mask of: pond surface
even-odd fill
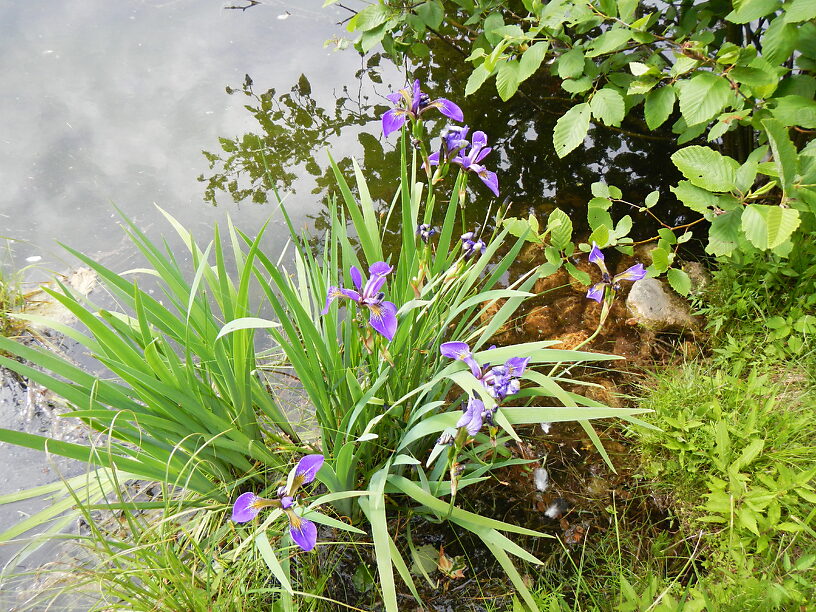
[[[0,7],[0,56],[3,66],[5,95],[0,98],[0,159],[5,187],[0,195],[0,238],[12,239],[0,262],[11,270],[28,266],[26,278],[38,281],[76,265],[56,244],[58,240],[85,252],[119,272],[141,264],[119,228],[114,204],[156,240],[172,231],[153,204],[170,212],[201,240],[209,241],[212,226],[230,217],[250,234],[274,212],[273,204],[263,204],[273,186],[279,189],[296,224],[318,230],[324,225],[326,195],[334,190],[325,150],[328,146],[344,170],[350,167],[349,156],[358,157],[369,179],[372,196],[384,204],[393,196],[399,163],[395,137],[383,140],[378,116],[389,106],[385,95],[406,82],[405,71],[377,54],[364,59],[351,49],[341,51],[323,42],[346,34],[338,24],[350,14],[341,8],[320,9],[320,2],[269,0],[246,11],[224,8],[233,3],[210,0],[65,0],[49,3],[7,0]],[[462,105],[468,125],[486,131],[495,150],[485,163],[498,170],[502,194],[512,216],[548,211],[558,205],[582,223],[591,182],[604,178],[633,202],[674,181],[669,139],[645,139],[622,131],[593,130],[583,149],[559,161],[550,143],[553,124],[570,103],[551,80],[531,80],[522,87],[535,96],[518,95],[502,106],[491,83],[466,100],[463,93],[469,70],[456,46],[431,42],[432,58],[408,69],[433,97],[444,95]],[[17,465],[0,483],[0,494],[53,479],[55,475],[40,453],[0,447],[0,463]],[[38,430],[23,413],[9,409],[17,396],[9,394],[0,426]],[[497,201],[475,180],[471,219],[480,219]],[[35,508],[20,504],[0,508],[0,531]],[[276,254],[288,236],[280,219],[270,226],[266,248]],[[682,210],[668,205],[663,212],[665,220],[682,222]],[[431,119],[431,132],[446,125],[440,116]],[[262,173],[263,162],[269,165],[272,179]],[[0,563],[8,555],[0,548]]]

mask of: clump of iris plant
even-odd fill
[[[382,116],[382,123],[383,133],[386,138],[392,133],[400,129],[408,119],[415,123],[423,113],[431,109],[437,109],[445,116],[455,121],[462,122],[464,117],[460,107],[448,99],[442,98],[431,100],[429,95],[421,92],[420,80],[416,79],[410,91],[407,87],[387,96],[390,101],[394,104],[395,108],[389,110]]]
[[[369,267],[370,278],[363,285],[363,276],[359,269],[354,266],[350,267],[350,275],[357,291],[338,287],[330,286],[328,292],[324,309],[320,314],[327,315],[331,303],[337,298],[348,298],[370,311],[369,326],[390,341],[396,332],[397,324],[396,316],[397,308],[392,302],[384,300],[384,293],[380,291],[386,280],[386,276],[394,269],[385,262],[376,262]]]
[[[594,241],[588,258],[590,262],[594,263],[600,268],[602,275],[601,281],[594,284],[589,288],[586,297],[595,301],[601,303],[605,296],[610,300],[614,299],[615,294],[620,290],[619,282],[624,280],[633,282],[643,279],[646,275],[646,271],[642,264],[638,263],[630,267],[621,273],[611,276],[606,267],[604,254]]]
[[[282,509],[288,518],[290,526],[290,534],[294,542],[305,551],[311,551],[316,544],[317,536],[317,529],[313,522],[303,518],[295,512],[295,495],[301,486],[314,480],[324,461],[324,456],[320,454],[305,455],[291,471],[287,480],[287,484],[278,488],[276,498],[269,499],[260,497],[252,492],[244,493],[237,498],[233,506],[232,520],[239,523],[247,522],[255,518],[262,509],[269,507]]]

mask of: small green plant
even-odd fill
[[[726,610],[729,597],[762,602],[770,608],[805,601],[814,593],[812,566],[816,548],[813,505],[816,501],[816,450],[811,442],[816,434],[816,416],[812,413],[813,389],[794,367],[755,369],[740,377],[721,370],[708,373],[701,364],[690,364],[681,369],[655,374],[655,385],[641,403],[656,412],[647,420],[661,430],[637,430],[637,436],[646,451],[645,474],[660,482],[668,484],[687,530],[704,530],[707,573],[701,577],[697,595],[719,601]],[[743,584],[746,572],[754,572],[754,579]],[[723,590],[717,583],[727,584],[733,591]]]

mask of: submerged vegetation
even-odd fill
[[[88,588],[99,609],[233,610],[434,609],[513,610],[755,610],[803,608],[816,598],[816,379],[816,269],[813,242],[816,208],[815,83],[816,8],[805,0],[683,3],[660,11],[646,1],[427,1],[414,5],[382,0],[361,9],[348,23],[361,51],[425,57],[428,31],[466,53],[472,68],[464,94],[473,94],[493,78],[503,102],[523,94],[538,112],[545,100],[563,105],[556,123],[535,145],[562,158],[608,129],[674,142],[662,163],[683,175],[640,197],[595,176],[586,206],[510,213],[502,195],[519,187],[503,169],[501,141],[470,125],[455,93],[433,98],[414,75],[381,106],[338,107],[333,118],[315,108],[304,76],[292,95],[254,94],[249,76],[242,89],[266,135],[220,140],[225,157],[208,153],[207,201],[221,191],[262,204],[273,200],[291,235],[287,250],[270,254],[264,227],[252,235],[230,224],[201,243],[165,211],[161,211],[186,248],[186,258],[159,246],[124,216],[125,231],[147,265],[122,274],[73,249],[68,251],[95,272],[117,307],[100,307],[66,285],[43,289],[79,320],[77,328],[22,312],[14,285],[0,279],[0,365],[64,398],[66,414],[87,425],[88,445],[0,428],[0,441],[84,461],[89,475],[1,498],[2,503],[50,493],[52,505],[0,536],[5,543],[46,524],[51,530],[29,542],[28,551],[78,515],[87,527],[79,537],[95,559],[76,571],[73,589]],[[401,136],[391,158],[398,181],[373,198],[365,166],[328,162],[335,190],[314,235],[297,232],[278,193],[294,180],[285,160],[306,164],[315,176],[314,142],[301,147],[278,122],[307,113],[317,142],[345,123],[376,119],[384,137]],[[651,283],[688,298],[706,324],[644,329],[621,305],[632,288]],[[6,322],[46,324],[90,353],[104,374],[97,376],[32,340],[14,339]],[[536,312],[579,320],[556,336],[527,323]],[[624,363],[614,354],[630,328],[637,328],[637,362]],[[682,260],[707,253],[712,279],[701,283]],[[572,295],[541,307],[536,299],[565,287]],[[655,207],[673,197],[681,215]]]

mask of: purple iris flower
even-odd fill
[[[464,258],[467,260],[475,255],[484,253],[486,249],[486,243],[480,239],[481,238],[474,240],[475,234],[474,232],[467,232],[461,236],[462,245]]]
[[[465,126],[457,130],[449,130],[443,137],[444,148],[441,152],[444,160],[460,165],[464,170],[475,172],[487,187],[497,196],[499,195],[498,179],[496,173],[486,169],[480,162],[493,150],[487,146],[487,135],[482,131],[477,131],[473,133],[470,149],[466,150],[469,143],[465,138],[469,129]],[[431,166],[440,165],[440,152],[435,152],[429,156],[428,161]]]
[[[420,224],[417,228],[416,233],[420,238],[423,242],[427,244],[432,236],[437,233],[437,230],[428,224]]]
[[[389,340],[393,338],[396,331],[397,323],[396,316],[397,308],[392,302],[384,301],[384,293],[380,292],[388,274],[392,271],[392,267],[384,262],[376,262],[369,267],[370,278],[363,284],[361,271],[354,266],[350,267],[350,275],[357,291],[331,286],[329,288],[325,306],[321,314],[327,314],[330,306],[334,299],[343,297],[353,300],[370,311],[369,323],[373,329]]]
[[[465,427],[469,435],[474,436],[479,432],[484,422],[488,422],[489,426],[493,424],[493,418],[496,408],[490,409],[486,409],[483,402],[475,398],[471,397],[463,408],[463,413],[456,425],[456,428]]]
[[[467,343],[454,341],[443,343],[440,347],[441,354],[452,359],[463,361],[468,365],[474,377],[481,382],[491,396],[500,401],[520,391],[520,385],[518,378],[524,373],[530,358],[513,357],[507,360],[503,365],[491,367],[489,363],[481,366],[475,361]]]
[[[587,293],[586,297],[599,303],[603,300],[606,288],[610,287],[613,294],[620,289],[619,283],[624,280],[633,282],[643,279],[646,275],[646,271],[642,264],[638,263],[630,267],[624,271],[612,277],[606,268],[604,256],[602,252],[594,241],[588,258],[590,262],[594,263],[600,268],[602,275],[602,279],[590,287]]]
[[[290,536],[305,552],[313,549],[316,543],[317,531],[314,523],[297,515],[294,510],[294,497],[297,491],[301,486],[314,480],[324,461],[323,455],[317,454],[303,456],[290,473],[288,479],[289,485],[280,487],[277,492],[277,498],[269,499],[260,497],[251,492],[244,493],[237,498],[233,506],[232,520],[241,523],[249,521],[256,517],[262,508],[269,507],[281,508],[287,515],[290,525]]]
[[[440,161],[440,157],[444,160],[449,161],[464,148],[468,146],[469,142],[466,138],[469,130],[468,126],[459,127],[455,126],[447,129],[442,136],[442,145],[439,151],[433,153],[428,157],[428,161],[431,166],[439,165]]]
[[[463,114],[461,109],[454,103],[444,98],[440,98],[431,101],[428,95],[421,92],[419,79],[414,81],[412,89],[405,88],[386,96],[397,107],[387,111],[382,118],[383,133],[386,138],[392,133],[400,129],[409,117],[413,122],[423,113],[432,108],[436,108],[444,115],[455,121],[463,122]]]

